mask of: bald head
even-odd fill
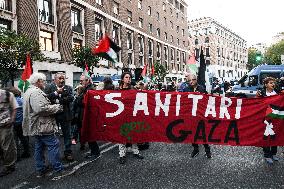
[[[192,73],[188,74],[187,79],[187,80],[192,87],[196,87],[197,85],[197,76],[194,74],[190,74]]]

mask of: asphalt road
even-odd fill
[[[126,164],[121,166],[118,162],[118,147],[110,143],[100,143],[102,154],[99,158],[91,160],[86,160],[82,156],[86,152],[79,152],[79,146],[74,146],[75,157],[76,161],[70,164],[66,164],[67,167],[64,175],[58,176],[54,175],[43,178],[35,178],[34,163],[32,158],[18,162],[16,172],[3,178],[0,178],[0,188],[19,188],[23,189],[30,188],[38,188],[42,189],[47,188],[67,188],[106,189],[119,188],[123,189],[134,188],[168,189],[175,188],[182,188],[186,189],[195,188],[284,188],[284,176],[283,172],[284,166],[284,159],[281,155],[282,149],[279,149],[278,155],[282,158],[271,166],[267,165],[264,161],[261,148],[247,147],[212,146],[212,159],[207,159],[204,154],[203,146],[200,146],[200,154],[194,159],[190,158],[190,154],[192,150],[191,145],[179,144],[151,143],[150,149],[141,152],[145,158],[144,160],[135,159],[132,154],[128,154]]]

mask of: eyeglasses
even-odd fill
[[[192,80],[187,80],[190,81],[196,81],[198,79],[190,79]]]

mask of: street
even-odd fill
[[[150,143],[150,149],[141,152],[145,158],[144,160],[135,159],[132,154],[128,154],[126,164],[122,165],[118,163],[118,146],[110,143],[100,143],[102,155],[98,159],[87,160],[82,157],[86,152],[80,153],[79,149],[79,145],[74,146],[74,153],[76,161],[66,165],[66,174],[56,177],[51,175],[44,178],[35,178],[34,163],[32,158],[18,162],[16,171],[12,174],[2,178],[0,188],[12,188],[16,189],[39,188],[99,188],[97,189],[106,188],[172,188],[274,188],[284,188],[283,170],[284,166],[284,159],[281,155],[282,149],[279,149],[278,154],[281,159],[272,166],[267,165],[263,160],[261,148],[249,147],[212,146],[212,159],[207,159],[204,155],[204,151],[203,146],[200,146],[200,152],[198,156],[193,159],[189,157],[192,150],[191,145],[183,144]]]

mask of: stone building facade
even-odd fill
[[[34,70],[46,73],[51,81],[53,74],[57,71],[64,71],[68,77],[67,84],[75,84],[79,81],[79,77],[82,70],[72,65],[72,48],[82,46],[95,47],[104,34],[108,34],[122,49],[119,53],[119,64],[115,64],[101,59],[99,68],[95,68],[94,72],[98,74],[110,75],[118,73],[118,68],[141,68],[148,64],[149,70],[155,62],[159,62],[165,66],[169,72],[183,72],[188,55],[187,11],[187,4],[182,0],[163,0],[159,1],[143,0],[39,0],[35,1],[17,0],[0,0],[0,27],[16,30],[19,33],[28,35],[30,38],[38,40],[41,44],[43,54],[54,63],[47,62],[41,63],[34,62]],[[58,66],[60,64],[66,66]]]
[[[205,61],[207,66],[207,70],[209,77],[213,78],[214,77],[225,80],[234,80],[240,78],[247,73],[246,64],[247,66],[248,58],[247,42],[242,38],[238,35],[226,27],[222,25],[215,20],[209,17],[203,17],[205,18],[196,19],[189,22],[189,42],[191,47],[191,51],[195,52],[197,59],[199,56],[202,47],[205,57]]]

